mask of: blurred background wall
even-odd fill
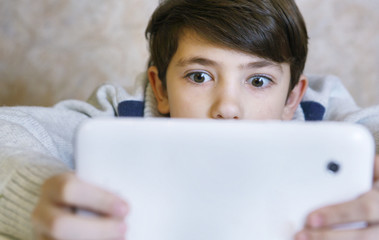
[[[97,85],[111,80],[128,88],[132,87],[134,78],[145,69],[148,56],[146,42],[144,36],[144,29],[151,14],[157,5],[159,0],[10,0],[0,0],[0,105],[38,105],[49,106],[63,99],[72,98],[86,100]],[[376,12],[379,8],[379,0],[296,0],[306,20],[310,37],[310,51],[305,73],[317,74],[334,74],[340,77],[360,105],[367,106],[379,103],[379,16]]]

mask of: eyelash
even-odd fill
[[[184,77],[186,79],[190,82],[194,84],[199,85],[203,84],[214,79],[210,73],[203,71],[194,71],[186,74]],[[273,78],[270,76],[263,74],[255,74],[257,75],[253,75],[247,78],[246,83],[249,83],[247,84],[252,85],[249,81],[255,78],[264,78],[268,80],[270,82],[266,84],[270,84],[274,83]],[[204,82],[195,82],[197,81],[193,79],[190,77],[196,74],[202,74],[207,75],[210,79]],[[261,88],[263,89],[267,87],[268,86],[254,86],[254,85],[251,87],[257,88]]]
[[[273,78],[267,75],[263,74],[255,74],[257,75],[253,75],[249,77],[246,81],[249,85],[252,85],[252,87],[257,88],[261,88],[263,89],[268,87],[270,86],[255,86],[251,84],[253,83],[250,83],[250,80],[253,80],[255,78],[264,78],[268,80],[269,82],[266,84],[269,85],[273,83],[274,83]]]
[[[191,82],[192,83],[199,85],[205,83],[203,82],[197,82],[193,79],[191,77],[192,75],[199,74],[203,74],[209,76],[210,80],[206,81],[207,82],[211,80],[213,80],[213,79],[212,75],[207,72],[201,71],[194,71],[192,72],[191,72],[185,75],[185,78]]]

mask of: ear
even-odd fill
[[[286,102],[282,115],[282,119],[285,120],[292,120],[293,117],[295,112],[303,97],[307,89],[308,85],[308,80],[306,76],[305,75],[301,75],[298,83],[297,84],[291,91]]]
[[[169,114],[170,110],[169,109],[169,103],[168,99],[167,92],[160,79],[159,79],[157,67],[154,66],[150,66],[148,70],[148,78],[153,91],[156,99],[157,101],[157,108],[160,113],[164,115]]]

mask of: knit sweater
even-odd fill
[[[92,95],[87,102],[72,100],[63,101],[50,108],[36,107],[0,107],[0,237],[12,239],[34,239],[30,217],[38,199],[42,183],[51,176],[60,173],[74,170],[73,145],[76,131],[81,122],[89,118],[104,117],[132,116],[149,117],[161,117],[156,108],[156,102],[151,87],[147,83],[146,76],[144,75],[138,78],[133,89],[124,89],[118,85],[108,84],[99,87]],[[300,121],[309,120],[342,121],[361,124],[367,127],[374,136],[376,143],[376,151],[379,152],[379,105],[364,109],[359,108],[338,79],[332,76],[321,77],[317,76],[310,76],[309,88],[295,114],[294,120]]]

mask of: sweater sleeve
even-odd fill
[[[301,113],[305,115],[304,103],[318,103],[323,109],[322,114],[323,112],[322,120],[327,121],[340,121],[360,124],[366,127],[374,137],[376,146],[376,153],[379,154],[379,105],[366,108],[362,108],[357,105],[350,94],[337,77],[329,75],[330,76],[323,76],[309,75],[309,87],[303,99]]]
[[[75,133],[81,122],[89,118],[103,116],[112,117],[116,115],[117,103],[117,92],[122,90],[114,86],[106,85],[99,88],[87,102],[72,100],[64,101],[51,108],[35,107],[0,107],[0,233],[0,237],[15,239],[34,239],[31,223],[31,214],[39,198],[40,187],[47,178],[63,172],[70,171],[74,168],[73,145]]]
[[[376,154],[379,154],[379,105],[378,105],[367,108],[361,109],[360,109],[349,114],[344,118],[344,121],[349,122],[360,124],[366,127],[372,134],[375,140],[376,148]]]

